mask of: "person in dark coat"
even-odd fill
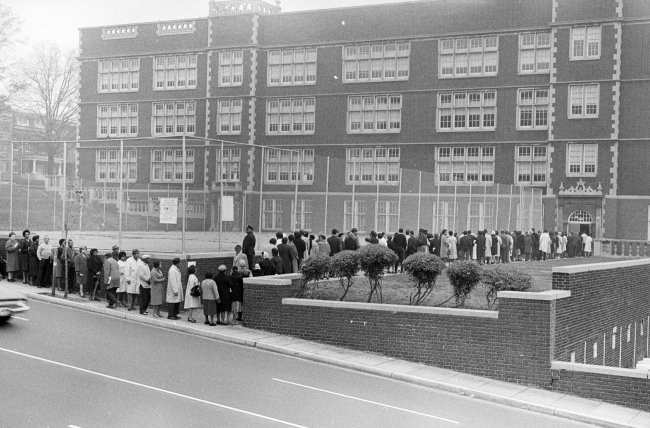
[[[293,237],[294,237],[293,242],[296,248],[298,257],[297,258],[297,268],[299,269],[305,256],[306,256],[307,246],[305,242],[302,238],[303,238],[303,233],[300,231],[295,231]],[[294,273],[298,272],[296,269]]]
[[[13,232],[9,232],[9,238],[5,244],[5,248],[7,256],[7,263],[6,267],[8,278],[8,282],[16,282],[14,277],[15,273],[19,271],[18,254],[18,250],[20,243],[16,239],[16,234]]]
[[[461,254],[459,257],[462,260],[471,260],[472,257],[473,241],[468,231],[464,231],[462,236],[459,240],[459,246]]]
[[[103,267],[103,263],[100,256],[98,254],[98,250],[94,248],[90,250],[90,254],[87,260],[87,268],[88,274],[86,282],[86,287],[89,294],[89,300],[101,301],[96,294],[98,289],[97,285],[99,284],[101,274]]]
[[[483,231],[478,231],[478,234],[476,242],[476,250],[477,262],[480,264],[484,264],[486,245],[486,239]]]
[[[531,234],[530,232],[530,236],[532,241],[532,249],[533,247],[532,254],[532,259],[533,261],[538,260],[539,239],[539,236],[533,227]]]
[[[530,261],[533,250],[533,243],[532,239],[531,234],[527,232],[524,238],[524,242],[523,247],[524,249],[525,261]]]
[[[276,271],[275,270],[275,266],[268,253],[263,251],[262,256],[262,261],[260,264],[261,271],[264,276],[275,275]]]
[[[246,228],[246,235],[243,241],[242,248],[242,253],[246,255],[248,259],[248,266],[251,267],[253,266],[253,260],[255,252],[256,240],[255,236],[252,231],[254,230],[252,226],[248,225]]]
[[[395,272],[397,272],[398,265],[401,270],[401,265],[405,258],[406,251],[407,245],[407,238],[403,233],[403,229],[399,228],[398,232],[393,237],[393,242],[395,246],[395,250],[398,257],[398,259],[395,264]],[[401,271],[403,272],[403,268]]]
[[[30,244],[28,251],[28,270],[29,284],[33,286],[37,286],[37,280],[39,268],[40,263],[38,257],[38,247],[40,243],[39,239],[39,235],[34,235]]]
[[[358,250],[359,246],[359,244],[357,236],[356,237],[357,229],[353,228],[348,234],[345,238],[344,242],[344,246],[345,250],[349,250],[354,251]]]
[[[230,277],[226,275],[226,265],[221,265],[218,269],[218,273],[214,279],[216,283],[220,300],[217,304],[218,320],[217,324],[228,325],[230,324],[230,319],[232,307],[231,300],[231,293],[232,285]]]
[[[370,237],[366,238],[366,242],[370,243],[371,244],[379,244],[379,240],[378,239],[377,234],[375,231],[371,231],[369,236]]]
[[[434,233],[432,240],[430,241],[431,245],[432,253],[437,256],[440,257],[440,253],[442,242],[440,235],[436,233],[435,235]]]
[[[282,272],[286,274],[292,273],[292,262],[293,256],[291,248],[288,244],[288,238],[283,237],[281,242],[277,248],[279,257],[281,257],[283,264],[283,268]]]
[[[522,261],[521,255],[524,254],[524,248],[525,242],[524,244],[525,237],[522,231],[517,231],[516,233],[517,241],[517,245],[519,249],[519,252],[518,261]]]
[[[18,251],[18,270],[22,272],[22,278],[23,284],[28,284],[29,258],[29,248],[31,244],[30,234],[30,230],[24,230],[22,234],[23,236],[23,240],[19,242]]]
[[[490,263],[494,264],[500,262],[500,261],[497,257],[497,256],[499,249],[499,240],[497,239],[497,235],[495,231],[492,231],[491,236],[491,246],[492,262]]]
[[[337,228],[332,230],[332,235],[326,239],[330,247],[330,256],[333,256],[338,253],[342,251],[343,251],[341,240],[338,237],[338,232]]]
[[[231,284],[231,292],[230,296],[231,300],[232,323],[237,326],[240,323],[237,321],[242,321],[243,307],[244,285],[243,278],[239,274],[238,270],[234,269],[230,278]]]
[[[279,252],[278,248],[273,248],[272,251],[272,256],[273,256],[271,260],[273,264],[274,268],[275,275],[280,275],[284,273],[284,263],[282,257],[279,256]]]

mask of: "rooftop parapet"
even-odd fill
[[[259,0],[237,1],[219,1],[211,0],[209,3],[209,17],[218,16],[240,14],[252,14],[254,13],[269,14],[281,13],[280,0],[275,1],[276,5],[274,6],[264,1]]]

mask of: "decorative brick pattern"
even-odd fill
[[[157,32],[155,33],[159,36],[175,35],[184,34],[193,34],[196,30],[196,21],[187,21],[185,22],[159,23],[157,27]]]
[[[123,26],[125,27],[120,27],[102,28],[102,39],[105,40],[116,39],[133,38],[137,37],[138,33],[138,26]]]

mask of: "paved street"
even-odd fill
[[[581,427],[586,425],[440,391],[436,391],[303,360],[262,351],[35,301],[31,301],[32,311],[0,328],[0,377],[3,389],[0,405],[0,427],[166,427],[214,425],[240,427],[263,426],[344,427],[516,427]]]

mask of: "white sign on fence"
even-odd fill
[[[221,207],[221,215],[222,213],[221,221],[234,221],[234,196],[223,196]]]
[[[160,198],[160,210],[159,208],[160,216],[160,224],[177,224],[178,214],[178,198]]]

